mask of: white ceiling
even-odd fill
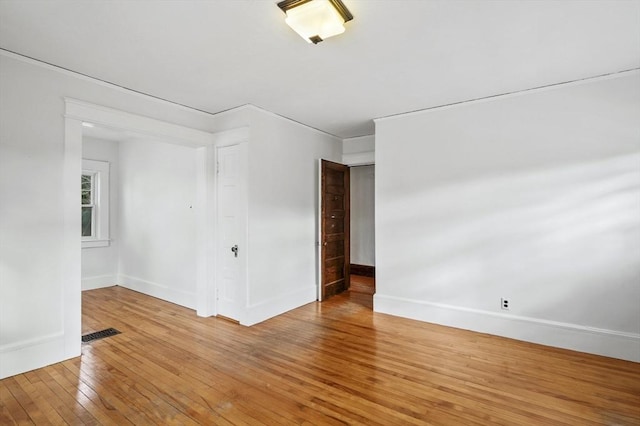
[[[343,35],[313,45],[305,42],[284,23],[284,15],[273,0],[149,1],[54,0],[50,1],[0,0],[0,48],[27,56],[190,107],[214,113],[249,103],[343,138],[373,134],[373,118],[627,70],[640,67],[640,1],[596,1],[358,0],[343,0],[355,17]]]

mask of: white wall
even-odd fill
[[[350,229],[350,258],[352,264],[375,266],[375,198],[374,194],[375,184],[375,170],[373,165],[367,166],[350,167],[351,224]]]
[[[196,308],[196,220],[195,216],[196,190],[196,149],[154,141],[125,141],[120,143],[119,158],[119,190],[120,198],[119,221],[119,251],[118,284],[148,294],[191,308]]]
[[[61,115],[50,116],[50,110],[61,112],[61,103],[45,86],[40,90],[30,90],[34,84],[44,84],[32,70],[23,76],[28,79],[24,83],[17,78],[21,73],[20,66],[0,55],[0,296],[0,377],[8,376],[28,365],[38,366],[65,357],[63,312],[61,303],[51,304],[52,300],[60,301],[63,290],[61,257],[62,243],[62,201],[60,185],[63,178],[63,131]],[[23,356],[30,356],[32,363],[22,361]],[[50,351],[50,357],[41,351]],[[26,350],[37,346],[37,350]]]
[[[367,165],[373,164],[375,160],[375,135],[368,135],[357,137],[344,139],[342,149],[342,163],[350,166]]]
[[[194,309],[196,297],[196,240],[195,228],[196,152],[194,148],[154,141],[145,141],[129,138],[121,143],[85,137],[83,141],[83,158],[106,161],[110,162],[110,229],[111,243],[108,247],[82,248],[82,290],[88,290],[117,284]]]
[[[340,161],[342,149],[341,140],[257,108],[252,108],[251,137],[249,145],[249,297],[246,324],[255,323],[302,305],[316,300],[317,246],[318,160],[322,158],[334,161]]]
[[[81,149],[68,151],[65,163],[65,142],[64,97],[70,97],[202,130],[213,130],[211,116],[58,70],[2,52],[0,56],[0,186],[0,378],[80,355],[81,312],[80,307],[81,276],[80,221],[76,183],[80,173]],[[64,222],[66,211],[78,212],[73,224]]]
[[[619,77],[561,86],[555,88],[384,119],[376,121],[376,282],[375,310],[418,319],[572,349],[640,361],[640,105],[640,74],[636,72]],[[508,312],[500,308],[500,298],[507,297],[512,305]]]
[[[81,270],[82,278],[82,290],[86,290],[117,285],[118,253],[119,178],[118,180],[119,146],[118,142],[87,137],[83,137],[82,156],[85,159],[104,161],[108,162],[110,166],[109,179],[109,224],[110,244],[106,247],[91,247],[82,249],[82,266]]]
[[[249,191],[250,201],[250,294],[246,321],[249,325],[314,300],[317,273],[316,262],[317,158],[341,160],[341,140],[251,106],[212,116],[152,98],[0,51],[0,323],[0,378],[80,355],[81,311],[81,263],[79,191],[77,181],[81,168],[81,126],[78,118],[64,118],[66,97],[211,133],[251,125]],[[203,265],[195,266],[195,246],[203,246],[196,234],[193,206],[196,196],[195,173],[203,168],[195,148],[140,140],[121,142],[118,159],[117,242],[120,255],[118,283],[189,306],[195,305],[196,280],[202,284]],[[150,128],[151,124],[137,122],[136,126]],[[77,103],[73,108],[77,112],[85,107]],[[106,109],[103,116],[114,117]]]

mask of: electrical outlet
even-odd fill
[[[505,310],[509,310],[510,308],[510,304],[509,299],[503,298],[501,298],[501,309]]]

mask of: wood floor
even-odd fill
[[[369,277],[357,275],[350,275],[350,287],[349,292],[344,296],[348,297],[351,302],[359,304],[373,310],[373,296],[375,292],[375,280],[373,277]]]
[[[88,291],[83,294],[83,328],[85,333],[113,327],[123,333],[84,345],[81,357],[0,381],[0,424],[136,424],[274,425],[285,424],[328,425],[360,424],[371,425],[563,425],[640,425],[640,364],[556,349],[373,313],[370,308],[351,301],[349,292],[322,303],[313,303],[250,328],[215,318],[197,318],[193,311],[118,287]]]

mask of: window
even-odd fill
[[[82,237],[95,237],[95,203],[95,198],[96,192],[95,188],[96,174],[88,172],[83,172],[81,179],[82,217]]]
[[[95,247],[109,246],[109,163],[104,161],[86,160],[83,159],[81,182],[81,228],[82,248]]]

